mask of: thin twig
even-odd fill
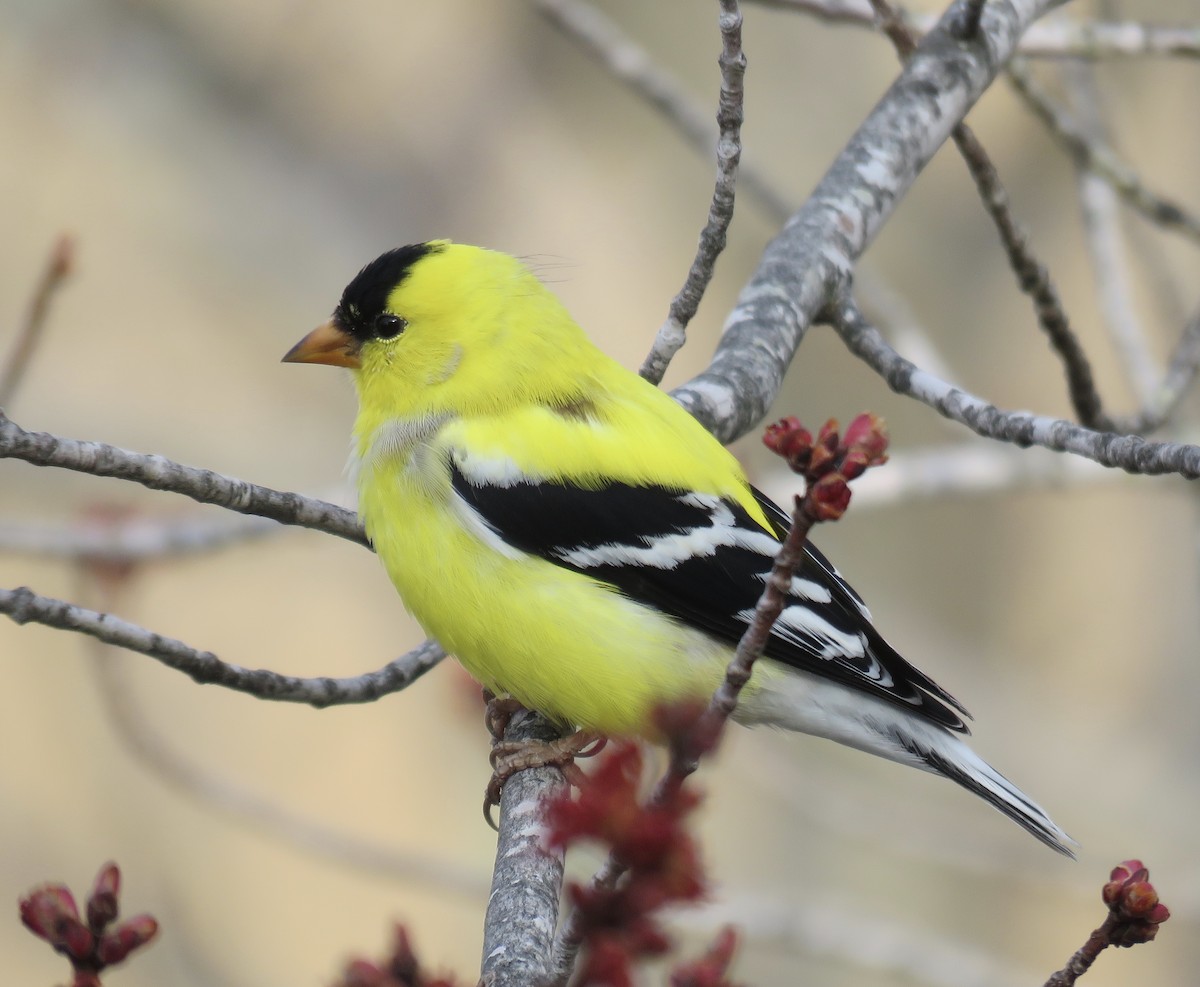
[[[1027,236],[1012,212],[1008,195],[988,154],[972,130],[964,123],[958,123],[951,135],[1000,238],[1021,290],[1032,300],[1038,322],[1064,366],[1072,404],[1081,424],[1100,430],[1112,430],[1112,422],[1104,413],[1088,357],[1072,328],[1048,269],[1034,255]],[[884,31],[893,42],[901,58],[908,58],[916,46],[918,40],[898,10],[887,0],[870,0]],[[964,8],[964,17],[976,19],[974,27],[964,25],[964,37],[974,37],[982,10],[981,2]]]
[[[671,360],[685,342],[687,329],[712,278],[716,260],[725,247],[727,231],[733,216],[738,165],[741,157],[741,127],[743,120],[743,81],[746,65],[741,38],[742,17],[738,0],[719,0],[721,11],[719,19],[722,47],[719,59],[722,80],[718,106],[717,174],[706,225],[700,235],[698,247],[684,284],[671,303],[666,321],[659,329],[652,347],[640,370],[642,376],[656,385],[660,383]]]
[[[434,641],[428,641],[376,671],[349,678],[305,678],[246,668],[224,662],[211,652],[201,651],[113,616],[33,593],[30,589],[23,587],[13,590],[0,588],[0,610],[18,624],[33,622],[62,630],[70,630],[149,656],[203,684],[215,684],[266,700],[306,704],[317,708],[370,702],[389,694],[403,690],[440,662],[446,653]]]
[[[1033,253],[1025,233],[1011,211],[1009,198],[988,155],[969,127],[962,123],[954,132],[954,140],[999,234],[1009,261],[1021,289],[1032,301],[1038,322],[1064,367],[1072,406],[1081,424],[1099,430],[1111,430],[1112,422],[1104,412],[1089,359],[1078,337],[1074,332],[1048,269]]]
[[[1137,436],[1097,432],[1064,420],[1022,412],[1006,412],[926,372],[896,353],[848,299],[829,314],[830,321],[848,348],[881,375],[893,390],[924,403],[948,419],[959,422],[980,435],[1026,447],[1034,444],[1056,451],[1068,452],[1132,473],[1155,475],[1174,473],[1187,478],[1200,478],[1200,446],[1181,443],[1153,442]]]
[[[1088,169],[1108,181],[1131,207],[1162,228],[1180,233],[1200,243],[1200,218],[1188,211],[1179,203],[1149,189],[1135,170],[1102,142],[1091,140],[1077,121],[1046,92],[1045,88],[1034,79],[1027,66],[1021,59],[1014,59],[1008,64],[1007,75],[1015,90],[1047,127],[1050,133],[1071,155],[1078,167]]]
[[[9,407],[29,365],[36,347],[46,328],[51,301],[73,270],[75,253],[73,239],[62,234],[53,246],[43,273],[34,291],[28,312],[9,354],[0,370],[0,408]]]
[[[135,453],[101,443],[62,438],[48,433],[29,432],[19,427],[0,411],[0,458],[19,459],[37,466],[52,466],[100,476],[132,481],[154,489],[182,494],[202,503],[213,504],[238,513],[258,515],[280,522],[319,530],[370,547],[357,515],[346,509],[294,493],[277,491],[207,470],[185,466],[160,456]]]

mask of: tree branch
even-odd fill
[[[999,236],[1019,287],[1033,303],[1035,315],[1041,328],[1063,364],[1073,407],[1080,422],[1091,428],[1112,430],[1112,421],[1105,415],[1088,356],[1072,327],[1048,269],[1033,253],[1027,234],[1014,216],[1008,194],[990,157],[972,129],[963,122],[952,130],[952,138]],[[918,41],[902,12],[887,0],[870,0],[884,32],[892,41],[901,59],[908,59]],[[962,30],[965,38],[977,34],[983,4],[981,0],[968,5]]]
[[[266,700],[306,704],[317,708],[369,702],[406,688],[437,664],[446,655],[436,642],[428,641],[376,671],[350,678],[303,678],[262,670],[249,669],[221,661],[214,653],[196,650],[177,640],[162,636],[114,616],[39,595],[23,587],[13,590],[0,588],[0,610],[18,624],[33,622],[63,630],[72,630],[151,657],[203,684],[216,684]]]
[[[48,433],[30,432],[20,428],[0,410],[0,458],[19,459],[37,466],[52,466],[89,474],[132,481],[153,489],[182,494],[202,503],[212,504],[242,514],[253,514],[280,522],[315,529],[370,547],[362,526],[354,512],[294,493],[277,491],[207,470],[185,466],[160,456],[135,453],[101,443],[62,438]]]
[[[563,879],[564,857],[561,851],[547,849],[544,843],[543,805],[567,793],[567,782],[558,767],[549,766],[518,771],[505,781],[501,797],[495,866],[484,928],[481,983],[491,987],[528,987],[541,982],[547,973],[553,943]],[[503,734],[506,741],[551,741],[561,736],[561,730],[540,715],[526,710],[515,714]]]
[[[1200,446],[1148,441],[1137,436],[1097,432],[1063,420],[1021,412],[1006,412],[921,370],[893,350],[850,301],[844,301],[830,316],[832,324],[849,349],[879,373],[894,391],[921,401],[945,417],[970,427],[976,434],[1022,446],[1038,445],[1052,450],[1074,453],[1107,466],[1148,475],[1177,473],[1187,478],[1200,478]]]
[[[655,384],[660,383],[671,360],[685,342],[687,326],[695,315],[705,291],[712,278],[716,260],[725,247],[727,231],[734,212],[736,179],[741,153],[741,127],[743,120],[743,81],[746,65],[741,39],[742,17],[737,0],[719,0],[721,8],[720,25],[722,48],[719,60],[722,78],[717,117],[719,132],[717,147],[718,172],[706,224],[700,235],[697,251],[683,286],[671,303],[667,319],[658,331],[653,345],[640,370],[641,375]]]

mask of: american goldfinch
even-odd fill
[[[300,341],[284,360],[351,368],[360,403],[352,449],[365,529],[409,612],[484,685],[562,722],[612,735],[649,735],[651,711],[664,702],[712,694],[750,617],[790,518],[750,485],[736,459],[670,397],[597,350],[553,295],[516,258],[443,240],[392,249],[365,267],[347,286],[331,319]],[[980,796],[1052,848],[1070,856],[1070,838],[1034,803],[965,745],[964,707],[884,642],[862,600],[811,543],[782,613],[734,718],[801,731],[943,775]]]

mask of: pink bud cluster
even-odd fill
[[[834,418],[826,422],[815,437],[792,415],[765,428],[763,444],[786,460],[790,469],[806,478],[805,508],[817,522],[839,519],[848,507],[850,496],[849,482],[870,468],[887,462],[888,439],[885,423],[876,415],[865,413],[854,418],[842,436]]]
[[[1170,917],[1170,912],[1160,901],[1156,890],[1149,880],[1149,872],[1140,860],[1132,859],[1123,862],[1111,871],[1109,882],[1103,886],[1102,897],[1109,909],[1114,925],[1109,934],[1112,945],[1126,947],[1154,940],[1159,926]]]
[[[108,862],[99,871],[86,903],[86,920],[82,919],[74,898],[68,888],[60,884],[47,884],[34,889],[19,901],[19,914],[24,926],[70,960],[74,972],[72,987],[99,987],[99,972],[124,960],[134,951],[150,942],[157,934],[158,922],[149,915],[139,915],[117,924],[121,875],[116,863]]]

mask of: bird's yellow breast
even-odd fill
[[[528,438],[555,428],[561,412],[534,408],[502,422],[448,420],[417,426],[386,422],[360,438],[360,510],[372,541],[408,611],[484,685],[561,720],[618,735],[646,734],[654,706],[682,697],[707,697],[718,683],[729,654],[729,647],[619,593],[607,584],[513,549],[486,528],[452,492],[449,469],[450,456],[493,457],[497,468],[530,469],[514,436]],[[576,446],[588,444],[576,421],[565,421]],[[576,448],[582,471],[594,459]]]

